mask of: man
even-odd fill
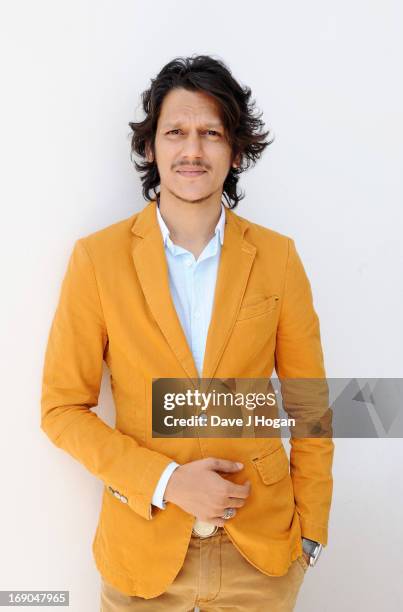
[[[236,190],[239,174],[258,158],[269,143],[250,102],[250,89],[241,87],[223,63],[205,55],[188,58],[177,58],[165,66],[143,95],[144,121],[132,124],[132,151],[144,159],[136,168],[142,172],[143,194],[148,202],[142,211],[76,241],[62,285],[59,302],[50,331],[44,365],[41,427],[56,445],[73,456],[104,483],[102,507],[93,545],[94,560],[102,576],[102,612],[125,610],[205,610],[292,610],[306,571],[326,542],[332,487],[333,441],[329,438],[291,438],[290,463],[280,438],[152,437],[152,378],[270,378],[274,367],[280,378],[325,378],[318,318],[314,309],[310,284],[291,238],[242,218],[232,210],[241,198]],[[91,410],[98,402],[103,360],[109,367],[116,412],[116,427],[112,429]]]

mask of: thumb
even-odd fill
[[[233,472],[241,470],[244,467],[242,463],[218,458],[208,458],[207,461],[208,467],[213,470],[223,472]]]

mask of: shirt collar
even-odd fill
[[[225,207],[221,201],[221,214],[215,228],[215,235],[218,233],[221,245],[223,245],[224,238],[225,220]],[[157,216],[160,227],[162,234],[164,245],[166,245],[167,239],[169,235],[169,230],[164,221],[160,212],[159,205],[158,203],[156,208]]]

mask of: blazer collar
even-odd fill
[[[152,313],[165,338],[188,377],[197,379],[199,375],[193,357],[170,294],[168,270],[163,239],[157,216],[157,201],[152,199],[136,216],[131,229],[133,234],[132,257],[145,298]],[[237,215],[231,209],[225,208],[225,239],[221,251],[212,314],[206,344],[202,374],[201,378],[213,378],[218,367],[233,328],[246,287],[257,248],[244,237],[249,225],[247,220]]]

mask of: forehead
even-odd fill
[[[195,119],[202,121],[214,122],[217,126],[222,124],[222,119],[220,105],[213,97],[203,92],[189,91],[182,88],[177,88],[171,90],[164,98],[161,107],[159,123],[163,125],[173,122],[185,121]]]

